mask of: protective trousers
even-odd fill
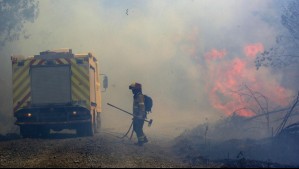
[[[133,121],[133,129],[136,133],[138,139],[138,143],[141,144],[145,143],[146,141],[147,143],[147,139],[143,131],[144,120],[136,118],[134,118]]]

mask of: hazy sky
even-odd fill
[[[93,0],[65,0],[61,1],[53,0],[44,0],[40,2],[40,11],[37,19],[34,23],[26,24],[26,34],[29,38],[10,43],[1,49],[0,76],[1,80],[8,81],[8,84],[3,84],[0,92],[5,94],[0,96],[1,104],[10,105],[10,76],[11,72],[10,55],[17,54],[28,56],[37,54],[42,51],[63,48],[72,48],[74,53],[92,52],[99,60],[101,72],[107,74],[109,78],[109,90],[103,94],[103,125],[107,128],[121,129],[130,123],[130,117],[106,106],[107,101],[127,110],[132,110],[132,94],[128,87],[132,82],[138,82],[142,84],[144,93],[150,95],[154,101],[153,114],[149,116],[154,119],[154,126],[150,131],[161,131],[161,127],[168,131],[178,132],[209,120],[216,119],[230,114],[237,108],[239,103],[236,96],[231,95],[230,90],[237,90],[242,84],[246,84],[255,90],[262,91],[269,97],[276,98],[270,101],[276,105],[286,98],[292,96],[293,90],[281,86],[282,75],[271,73],[271,70],[264,68],[258,71],[254,67],[254,59],[257,54],[274,44],[275,37],[282,29],[279,23],[279,14],[274,1],[266,0],[262,1],[258,0],[243,1],[237,0],[188,0],[180,1],[176,0],[154,1],[126,0],[107,0],[103,1]],[[9,112],[12,108],[1,106],[0,112]],[[253,112],[239,112],[243,115],[247,115]],[[3,116],[12,119],[11,114]],[[273,90],[281,92],[273,95]]]

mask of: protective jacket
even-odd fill
[[[140,119],[145,119],[146,117],[145,105],[144,100],[144,96],[143,94],[139,92],[140,93],[135,94],[134,97],[133,108],[133,112],[134,116],[135,116]]]

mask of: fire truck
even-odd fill
[[[13,112],[16,119],[15,124],[20,127],[20,133],[24,138],[47,137],[51,130],[56,131],[60,131],[64,129],[76,130],[76,134],[80,136],[92,136],[99,131],[101,122],[100,115],[102,111],[101,100],[101,90],[108,87],[108,79],[105,75],[101,84],[100,80],[99,67],[96,57],[92,53],[78,54],[73,54],[71,49],[61,49],[59,50],[45,51],[33,57],[22,58],[12,56],[12,74],[13,96]]]

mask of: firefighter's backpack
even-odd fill
[[[152,111],[153,101],[151,97],[147,95],[144,95],[145,110],[147,113],[151,113]]]

